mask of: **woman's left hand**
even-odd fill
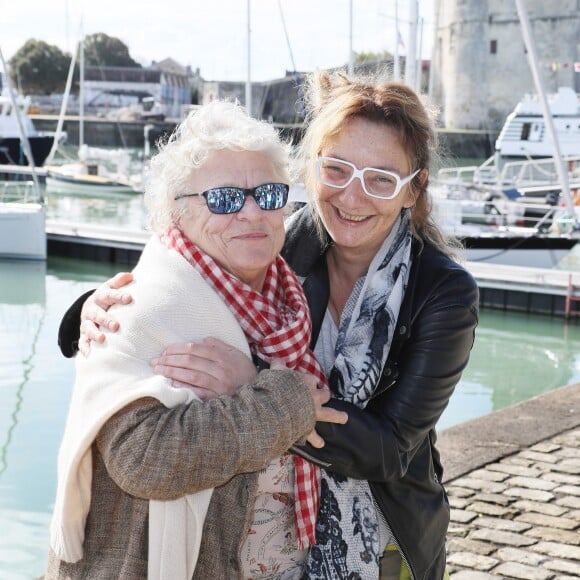
[[[198,342],[183,343],[171,345],[166,349],[162,356],[151,361],[154,372],[173,380],[179,386],[185,386],[193,388],[199,398],[203,400],[207,400],[221,396],[230,396],[236,393],[240,386],[256,381],[257,371],[252,361],[246,354],[234,347],[218,339],[210,337]]]

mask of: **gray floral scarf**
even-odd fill
[[[411,247],[412,237],[409,226],[410,214],[404,209],[395,225],[371,263],[357,295],[356,289],[349,298],[340,322],[335,352],[335,361],[329,379],[335,397],[345,400],[361,408],[366,406],[377,386],[389,352],[399,312],[408,283],[411,260]],[[367,481],[355,479],[323,470],[321,480],[321,496],[316,528],[317,543],[310,549],[306,575],[309,579],[332,580],[370,579],[379,577],[379,558],[385,546],[379,546],[379,527],[377,510]]]

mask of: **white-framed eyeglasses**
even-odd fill
[[[408,176],[402,179],[398,174],[389,171],[368,167],[359,170],[353,163],[330,157],[318,157],[316,164],[317,178],[323,184],[333,188],[344,189],[357,177],[360,181],[365,193],[372,197],[387,200],[395,198],[400,192],[403,186],[409,182],[422,170],[418,169]]]

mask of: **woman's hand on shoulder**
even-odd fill
[[[79,350],[85,357],[89,354],[92,341],[101,344],[105,341],[105,335],[102,328],[115,333],[119,330],[119,322],[107,312],[111,306],[115,304],[124,305],[132,302],[132,296],[120,289],[133,281],[133,274],[129,272],[121,272],[105,282],[85,301],[81,313],[81,320],[79,344]]]
[[[193,388],[198,397],[205,400],[221,396],[232,396],[242,385],[254,382],[258,373],[251,359],[243,352],[219,339],[210,337],[200,341],[170,345],[161,356],[151,361],[154,372],[172,380],[177,385]]]

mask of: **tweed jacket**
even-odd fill
[[[239,551],[251,518],[258,471],[311,431],[314,425],[314,407],[307,387],[292,371],[262,371],[254,384],[243,386],[236,395],[203,402],[195,400],[169,408],[151,396],[142,396],[129,403],[105,422],[92,445],[92,475],[90,505],[86,519],[82,559],[73,563],[60,560],[51,549],[45,578],[121,578],[130,580],[147,578],[150,500],[168,501],[215,487],[203,527],[199,557],[193,578],[236,578],[240,576]],[[106,347],[94,349],[88,359],[95,380],[115,380],[123,389],[123,372],[128,389],[134,380],[166,380],[153,375],[148,361],[172,343],[215,336],[250,353],[242,331],[229,311],[213,291],[182,257],[153,240],[148,246],[135,270],[135,283],[131,290],[134,299],[132,307],[118,308],[121,332],[108,335]]]
[[[442,580],[445,569],[445,538],[449,521],[449,503],[442,483],[443,471],[436,445],[436,423],[443,412],[468,361],[478,320],[478,290],[475,281],[465,269],[432,246],[414,241],[412,250],[413,256],[408,286],[399,314],[388,359],[372,397],[365,410],[333,398],[328,405],[348,413],[349,419],[345,425],[317,423],[317,430],[327,444],[318,450],[308,445],[297,448],[298,452],[326,469],[351,477],[368,480],[376,503],[386,520],[414,579]],[[307,206],[290,218],[282,254],[297,274],[302,277],[313,321],[313,344],[317,337],[328,302],[329,286],[325,255],[329,242],[323,245],[318,238]]]

